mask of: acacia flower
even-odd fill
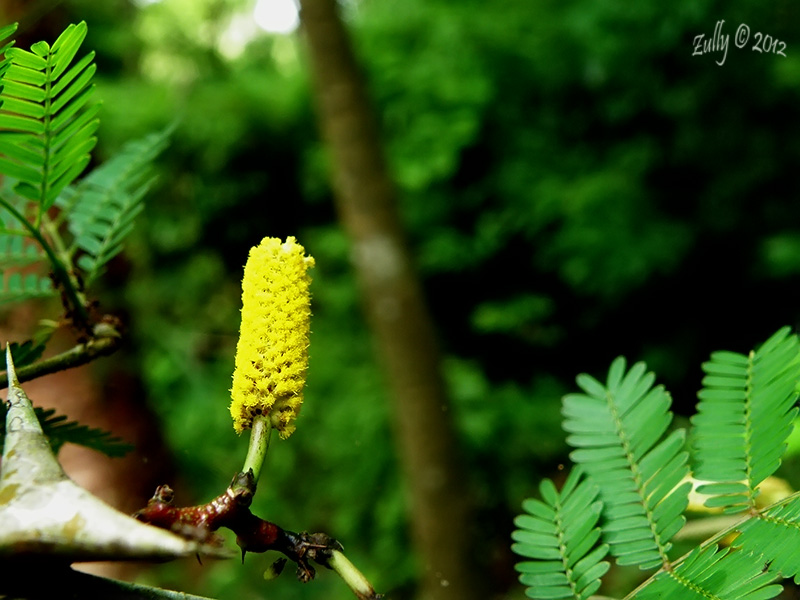
[[[305,256],[305,250],[292,236],[282,243],[279,238],[264,238],[261,243],[250,250],[242,282],[242,318],[232,383],[230,409],[236,433],[251,428],[253,420],[258,415],[269,416],[271,424],[285,440],[294,430],[294,421],[300,409],[307,368],[310,325],[310,302],[308,269],[314,266],[314,257]]]

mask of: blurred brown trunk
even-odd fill
[[[396,438],[411,501],[413,538],[424,571],[419,597],[428,600],[466,600],[483,598],[480,575],[472,564],[472,524],[469,492],[448,407],[448,402],[440,367],[441,359],[432,324],[406,244],[396,205],[395,190],[386,167],[374,117],[348,36],[333,0],[301,0],[301,20],[307,40],[320,126],[331,153],[335,195],[340,219],[351,240],[355,265],[361,284],[364,303],[383,362],[394,401]]]

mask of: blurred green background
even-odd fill
[[[630,3],[622,0],[498,0],[494,2],[427,0],[348,0],[342,7],[378,113],[405,224],[446,356],[446,375],[479,513],[480,555],[496,599],[519,599],[508,538],[522,499],[535,493],[540,476],[557,476],[567,453],[560,428],[559,399],[581,370],[602,377],[615,355],[645,360],[674,394],[676,413],[690,415],[701,377],[699,365],[714,349],[748,350],[783,325],[799,326],[800,190],[800,4],[784,0],[766,4],[752,0]],[[108,360],[140,379],[142,401],[155,413],[183,485],[185,502],[206,501],[221,491],[243,461],[247,439],[235,437],[226,408],[239,322],[240,278],[248,250],[263,237],[295,235],[315,258],[311,358],[306,400],[294,436],[273,443],[253,511],[292,530],[325,530],[342,541],[351,559],[393,600],[412,598],[415,560],[409,548],[404,497],[393,446],[386,395],[350,267],[348,242],[336,221],[328,179],[328,158],[317,134],[301,34],[268,33],[256,23],[253,0],[4,0],[0,21],[20,20],[19,46],[56,37],[69,22],[88,21],[86,48],[98,50],[98,95],[103,101],[97,160],[109,156],[126,141],[178,121],[172,144],[158,165],[161,177],[123,257],[113,264],[100,298],[105,309],[123,315],[131,335],[126,351]],[[244,569],[236,561],[206,565],[201,571],[179,563],[144,571],[139,580],[223,599],[277,598],[346,600],[351,593],[330,573],[303,587],[290,574],[268,583],[260,575],[274,557],[249,555]],[[731,36],[724,65],[721,52],[692,56],[695,35],[712,36],[717,22],[724,19],[723,32]],[[786,57],[751,50],[756,31],[786,42]],[[751,27],[751,41],[740,50],[732,38],[741,22]]]

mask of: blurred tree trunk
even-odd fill
[[[394,401],[396,438],[411,502],[413,539],[423,568],[420,597],[429,600],[465,600],[483,598],[480,590],[481,578],[471,561],[473,549],[470,497],[450,414],[440,367],[440,355],[434,330],[406,244],[396,205],[394,185],[388,175],[374,117],[348,36],[336,8],[336,0],[301,0],[301,21],[307,38],[320,127],[331,152],[334,187],[340,220],[351,239],[356,270],[360,279],[364,304],[383,362]]]

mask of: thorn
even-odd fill
[[[246,553],[246,549],[242,548],[242,564],[244,564],[245,557]]]
[[[7,375],[9,387],[14,386],[19,387],[19,382],[16,374],[11,352],[10,345],[7,341],[6,346],[6,353]]]
[[[196,556],[198,562],[202,567],[202,562],[201,557],[199,553],[197,553]]]

